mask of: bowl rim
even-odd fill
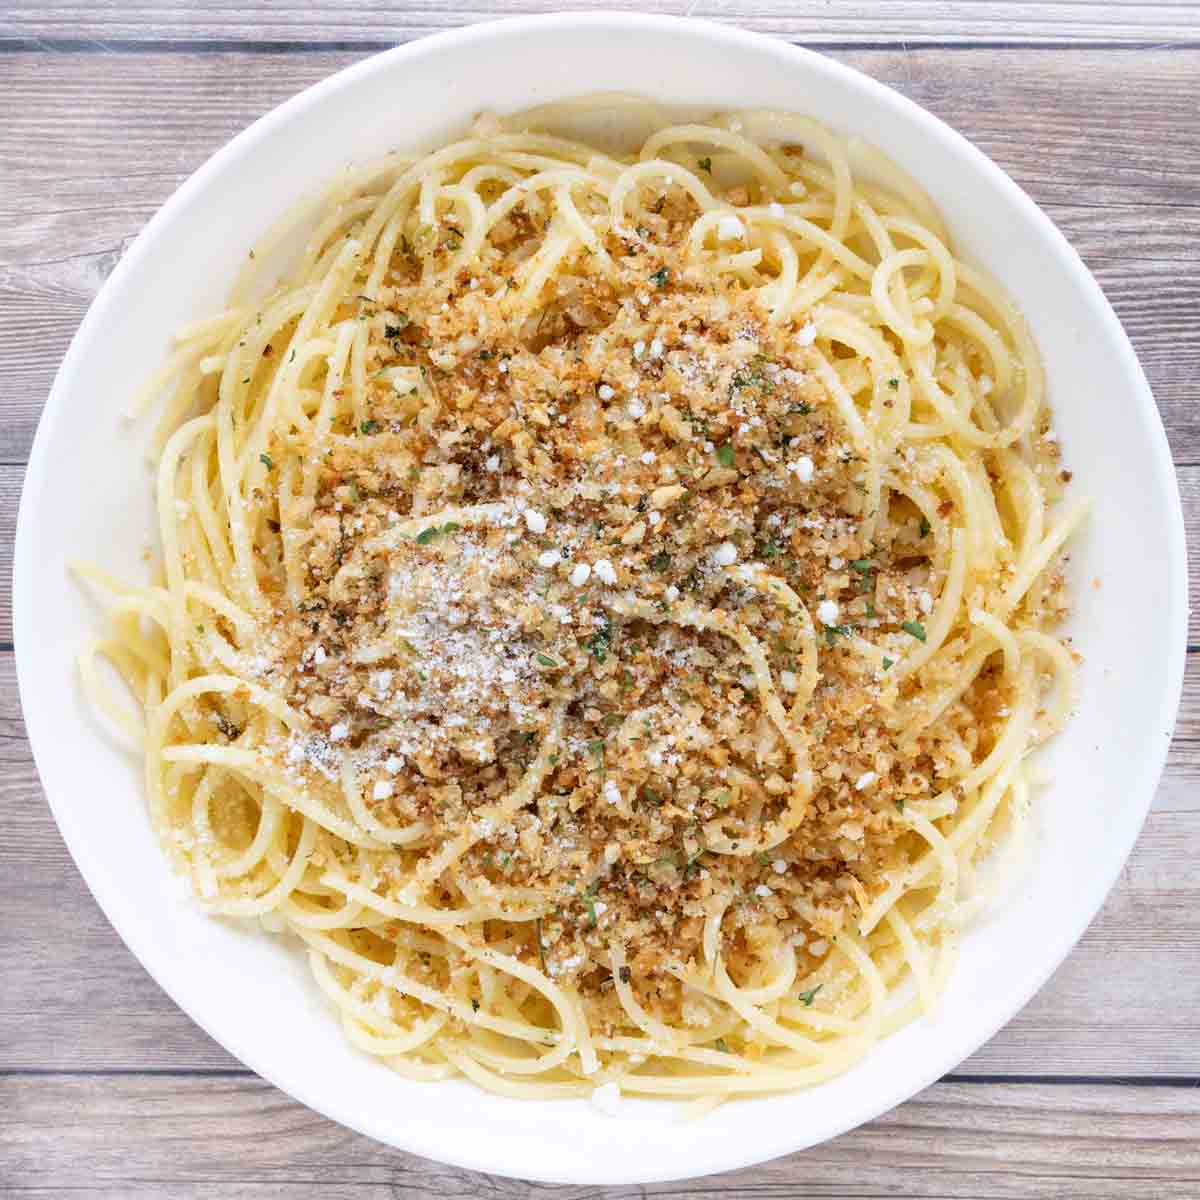
[[[1187,565],[1183,515],[1172,456],[1158,409],[1129,339],[1093,276],[1053,222],[1009,176],[966,137],[910,99],[863,72],[808,49],[737,27],[694,18],[640,13],[587,11],[510,17],[481,22],[415,39],[348,65],[284,101],[232,137],[191,174],[146,223],[90,305],[60,365],[39,422],[26,469],[16,528],[13,571],[13,627],[18,686],[34,761],[43,782],[56,747],[50,726],[43,727],[25,698],[35,692],[35,611],[31,565],[34,552],[30,495],[46,470],[51,426],[58,416],[78,363],[109,316],[121,282],[155,252],[159,235],[191,199],[220,177],[227,164],[250,152],[280,125],[319,107],[327,96],[398,64],[507,34],[547,31],[690,32],[754,54],[773,54],[820,77],[834,77],[918,125],[925,136],[947,144],[1039,228],[1056,257],[1052,269],[1075,275],[1090,294],[1094,313],[1136,384],[1156,467],[1152,482],[1168,520],[1169,576],[1163,592],[1167,610],[1176,612],[1159,712],[1162,729],[1173,730],[1181,695],[1187,643]],[[385,1132],[332,1095],[316,1094],[285,1065],[265,1061],[233,1031],[219,1035],[195,1013],[186,985],[138,932],[113,919],[114,879],[97,871],[73,818],[70,805],[44,785],[45,798],[75,864],[110,923],[145,970],[191,1020],[247,1067],[293,1098],[354,1131],[404,1151],[463,1168],[522,1179],[564,1182],[561,1175],[539,1174],[536,1163],[488,1161],[476,1153],[469,1138],[432,1134],[427,1127]],[[684,1179],[751,1166],[838,1135],[876,1118],[939,1079],[949,1053],[931,1066],[907,1075],[849,1116],[834,1120],[815,1139],[763,1124],[763,1134],[747,1147],[717,1144],[685,1165],[633,1170],[621,1161],[575,1173],[569,1183],[615,1185]],[[1018,1012],[1061,964],[1102,906],[1132,849],[1154,797],[1171,742],[1167,739],[1147,750],[1124,827],[1122,852],[1091,890],[1095,898],[1069,923],[1058,922],[1039,969],[1028,973],[1000,1022],[988,1022],[954,1042],[955,1065],[974,1052]]]

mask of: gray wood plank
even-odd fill
[[[1188,553],[1189,594],[1193,599],[1193,606],[1189,611],[1188,621],[1189,625],[1188,640],[1191,647],[1200,646],[1200,606],[1195,605],[1195,597],[1200,596],[1200,470],[1189,466],[1177,466],[1176,470],[1185,525]]]
[[[1200,863],[1194,848],[1200,841],[1200,655],[1189,661],[1185,707],[1170,763],[1145,829],[1108,903],[1066,963],[1023,1012],[960,1069],[969,1074],[1200,1077],[1200,1013],[1195,982],[1200,976]],[[119,942],[76,873],[43,800],[21,724],[12,654],[0,655],[0,843],[0,963],[0,1069],[111,1070],[234,1068],[238,1065],[176,1008]]]
[[[1093,269],[1127,326],[1154,388],[1178,462],[1200,462],[1200,409],[1194,402],[1200,355],[1200,168],[1193,101],[1200,78],[1200,51],[1177,52],[858,50],[835,55],[905,92],[966,133],[1008,170],[1062,226]],[[6,347],[6,396],[0,424],[0,462],[20,462],[28,453],[38,414],[71,335],[123,248],[184,177],[236,131],[295,91],[362,56],[347,53],[269,54],[126,54],[121,56],[6,54],[0,79],[0,265],[0,337]]]
[[[582,1200],[600,1195],[596,1188],[534,1185],[447,1167],[385,1148],[304,1109],[256,1078],[44,1078],[12,1076],[0,1080],[0,1185],[8,1184],[7,1194],[139,1198],[270,1200],[313,1196],[350,1200],[387,1195],[399,1200],[542,1197]],[[777,1196],[998,1200],[1125,1200],[1136,1193],[1162,1200],[1193,1200],[1200,1188],[1200,1093],[1197,1089],[940,1083],[884,1117],[831,1142],[763,1165],[699,1181],[602,1190],[607,1200],[676,1200],[718,1192],[731,1200]]]
[[[961,0],[949,5],[930,0],[895,0],[891,2],[784,0],[613,0],[605,9],[703,17],[815,45],[854,42],[876,43],[921,40],[960,43],[1001,40],[1053,44],[1086,41],[1140,42],[1196,39],[1196,16],[1187,3],[1118,3],[1018,0]],[[509,0],[480,0],[465,6],[446,0],[430,0],[418,5],[395,5],[383,0],[322,0],[311,5],[263,0],[237,5],[145,1],[135,6],[116,0],[86,4],[67,0],[49,0],[39,4],[11,0],[0,8],[0,25],[10,37],[108,41],[259,40],[322,42],[402,42],[425,34],[501,16],[592,9],[591,0],[539,0],[534,4]]]
[[[12,642],[12,593],[9,584],[12,579],[15,530],[21,485],[24,473],[24,467],[0,465],[0,577],[4,582],[0,587],[0,645]]]

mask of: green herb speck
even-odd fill
[[[600,663],[605,662],[611,648],[613,636],[611,618],[606,614],[602,614],[602,626],[585,642],[585,647],[592,656]]]
[[[428,527],[420,532],[415,539],[416,543],[420,545],[427,545],[440,535],[452,533],[461,529],[461,524],[451,521],[441,526],[434,526]]]

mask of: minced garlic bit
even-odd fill
[[[838,623],[839,615],[839,606],[835,601],[826,599],[821,601],[817,608],[817,616],[820,623],[826,626],[834,626]]]
[[[602,582],[609,585],[615,585],[617,581],[616,573],[612,564],[606,559],[599,559],[593,565],[593,571],[596,577]]]
[[[806,455],[802,455],[787,464],[787,469],[795,474],[796,478],[802,483],[807,483],[812,481],[814,473],[814,464],[812,459]]]

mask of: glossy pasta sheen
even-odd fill
[[[681,124],[636,97],[597,97],[477,123],[466,139],[355,168],[261,239],[224,312],[191,326],[133,408],[164,407],[155,446],[161,570],[152,585],[127,588],[91,565],[76,568],[107,599],[111,629],[79,656],[84,689],[144,755],[147,807],[165,851],[211,912],[252,919],[301,943],[352,1044],[414,1079],[461,1076],[513,1098],[585,1095],[613,1081],[624,1094],[681,1097],[701,1110],[728,1097],[806,1087],[845,1071],[886,1034],[935,1007],[961,932],[1019,852],[1036,775],[1027,755],[1069,716],[1073,655],[1054,630],[1066,609],[1060,558],[1086,506],[1066,498],[1037,353],[1021,318],[989,279],[955,257],[933,204],[881,154],[793,113],[746,112]],[[635,154],[612,154],[562,134],[603,114],[653,129]],[[673,721],[699,731],[668,769],[652,743],[656,706],[672,688]],[[135,702],[110,687],[113,667]]]

